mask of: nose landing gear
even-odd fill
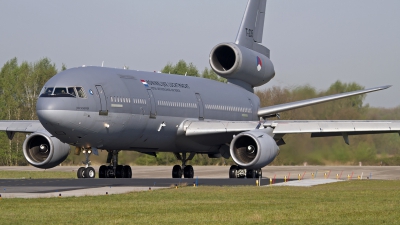
[[[80,178],[95,178],[95,175],[96,173],[94,168],[89,165],[91,164],[90,157],[91,153],[92,155],[92,151],[93,150],[89,149],[82,148],[82,154],[83,152],[85,155],[85,161],[82,161],[83,164],[85,164],[85,167],[80,167],[77,172],[77,177]],[[80,149],[76,151],[79,152],[81,149]]]

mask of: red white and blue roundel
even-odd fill
[[[261,59],[257,56],[257,69],[259,72],[262,68],[262,63]]]

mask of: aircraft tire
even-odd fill
[[[255,170],[249,169],[247,169],[246,172],[246,178],[255,178]]]
[[[107,166],[106,171],[106,178],[115,178],[115,173],[114,175],[113,167],[111,166]]]
[[[190,165],[188,165],[184,167],[184,178],[193,178],[194,176],[194,170],[192,166]]]
[[[118,165],[116,168],[116,178],[124,178],[124,167],[122,165]]]
[[[94,168],[92,167],[88,167],[84,169],[84,177],[87,178],[95,178],[95,173],[96,173]]]
[[[130,166],[129,165],[125,165],[123,168],[124,172],[124,178],[132,178],[132,170]]]
[[[237,178],[237,171],[238,167],[236,165],[232,165],[229,170],[229,178]]]
[[[85,168],[84,167],[80,167],[77,172],[77,177],[80,178],[85,178],[84,174]]]
[[[99,178],[106,178],[106,176],[107,166],[103,165],[101,167],[100,165],[99,172]]]
[[[182,170],[180,165],[175,165],[172,170],[172,178],[181,178],[182,176]]]

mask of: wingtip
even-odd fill
[[[385,86],[381,86],[369,89],[370,90],[382,90],[387,89],[393,86],[391,85],[383,85]]]

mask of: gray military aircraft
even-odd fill
[[[266,0],[249,0],[235,43],[220,43],[212,49],[210,55],[210,65],[215,72],[228,80],[228,84],[202,78],[100,67],[83,67],[68,69],[57,74],[46,83],[38,99],[36,108],[39,121],[0,121],[0,130],[5,131],[11,140],[16,132],[28,133],[23,145],[23,152],[26,159],[33,166],[44,169],[55,167],[65,160],[70,151],[70,145],[77,147],[75,153],[84,153],[86,157],[83,167],[79,168],[77,175],[80,178],[95,178],[95,170],[90,164],[90,154],[98,154],[98,148],[108,151],[107,164],[99,167],[99,178],[132,178],[131,167],[118,164],[118,153],[122,150],[135,151],[156,156],[157,152],[172,152],[182,163],[173,167],[172,172],[173,178],[193,178],[194,168],[186,163],[197,154],[206,154],[210,157],[232,157],[236,164],[229,168],[229,178],[247,177],[253,178],[262,176],[261,168],[272,162],[278,153],[280,145],[284,144],[283,135],[294,133],[311,133],[312,137],[333,136],[342,136],[348,145],[348,135],[400,132],[400,123],[392,121],[294,121],[268,120],[281,112],[333,100],[385,89],[390,86],[385,86],[260,108],[260,100],[253,92],[253,88],[264,84],[271,80],[275,75],[269,49],[261,45],[264,23]]]

